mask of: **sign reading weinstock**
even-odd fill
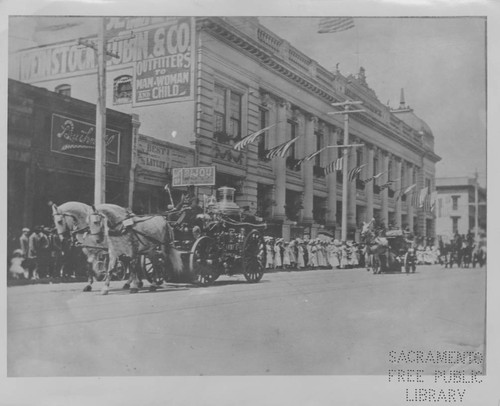
[[[106,27],[107,49],[118,57],[108,58],[107,64],[109,72],[121,68],[126,68],[133,76],[133,105],[138,106],[166,103],[172,101],[193,100],[194,72],[193,57],[195,48],[194,21],[193,17],[105,17]],[[50,45],[39,48],[22,51],[13,57],[18,79],[29,84],[44,80],[73,77],[85,73],[95,75],[97,64],[94,49],[83,47],[76,41]],[[87,40],[95,41],[98,37],[92,37]]]
[[[172,168],[172,186],[187,186],[192,185],[196,186],[207,185],[215,185],[215,175],[216,173],[215,166],[211,166],[207,167],[176,168]]]
[[[63,154],[76,156],[89,159],[95,159],[95,125],[90,123],[85,122],[56,114],[52,114],[51,137],[51,151]],[[105,140],[106,148],[106,163],[119,164],[120,160],[119,152],[120,150],[120,132],[106,128]]]

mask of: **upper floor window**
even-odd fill
[[[123,75],[114,79],[113,88],[113,104],[122,104],[131,103],[132,99],[132,77],[129,75]]]
[[[65,96],[71,96],[71,86],[68,84],[63,84],[56,87],[55,90],[56,93],[61,94]]]
[[[452,210],[458,210],[458,200],[460,196],[452,196]]]
[[[221,85],[216,84],[214,88],[214,134],[218,142],[227,143],[231,140],[237,140],[241,139],[242,125],[242,95],[235,92]]]

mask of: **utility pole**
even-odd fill
[[[479,206],[478,197],[478,172],[476,168],[475,175],[475,232],[474,234],[476,243],[477,243],[479,235],[479,231],[478,218],[479,220],[478,211]]]
[[[357,147],[354,145],[349,145],[349,114],[352,113],[363,112],[366,110],[350,110],[350,106],[355,105],[359,105],[363,103],[362,101],[346,101],[344,102],[330,104],[336,107],[344,107],[344,111],[334,112],[327,113],[330,115],[344,114],[344,133],[343,142],[344,146],[343,151],[343,162],[342,166],[343,176],[342,199],[342,212],[341,235],[341,241],[347,241],[347,227],[348,187],[348,148]]]
[[[119,56],[106,50],[107,41],[106,38],[106,18],[101,16],[97,44],[91,41],[80,39],[79,44],[93,49],[96,53],[97,67],[97,83],[98,93],[96,105],[95,155],[94,202],[95,205],[105,203],[106,173],[105,167],[106,161],[106,55],[118,58]]]

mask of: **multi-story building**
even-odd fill
[[[471,177],[449,177],[447,178],[436,178],[436,185],[437,197],[435,206],[436,222],[436,235],[447,239],[453,237],[456,233],[464,235],[470,232],[475,233],[475,228],[476,208],[477,206],[478,227],[478,233],[485,236],[487,227],[486,193],[486,189],[478,185],[476,179]],[[477,202],[476,199],[476,190],[477,192]]]
[[[348,238],[354,238],[356,230],[362,221],[377,217],[387,225],[409,228],[422,235],[435,236],[434,215],[404,195],[398,199],[399,191],[415,183],[415,191],[434,189],[435,165],[440,158],[434,153],[434,137],[430,128],[402,100],[399,108],[393,109],[381,103],[367,82],[365,70],[361,68],[358,74],[345,76],[338,71],[331,72],[259,23],[257,17],[226,17],[184,18],[108,19],[108,37],[115,36],[107,47],[115,56],[109,59],[107,69],[107,104],[117,110],[136,115],[140,121],[139,135],[167,143],[172,153],[193,151],[193,160],[165,161],[165,171],[155,184],[141,186],[142,198],[149,209],[154,209],[147,195],[157,196],[162,193],[161,180],[168,182],[168,170],[176,166],[214,166],[216,170],[215,188],[224,185],[236,187],[236,202],[265,217],[270,226],[268,231],[285,237],[308,234],[314,237],[321,228],[330,229],[340,236],[341,212],[347,210]],[[21,51],[11,66],[10,74],[13,78],[88,101],[96,101],[96,63],[93,51],[74,41]],[[339,156],[341,149],[329,148],[297,167],[297,160],[324,146],[343,144],[343,116],[328,114],[336,110],[331,104],[348,100],[362,101],[365,112],[351,114],[349,118],[349,142],[364,144],[349,151],[349,170],[365,164],[356,181],[348,183],[348,207],[342,208],[342,175],[338,172],[325,175],[322,169]],[[299,136],[284,158],[266,159],[266,150]],[[240,151],[234,149],[235,143],[247,135],[266,127],[270,127],[257,141]],[[118,31],[133,28],[133,36],[122,37]],[[378,179],[365,185],[360,181],[380,173]],[[210,187],[198,187],[199,195],[213,193]],[[158,158],[169,160],[171,155],[165,154]],[[388,181],[393,181],[390,187],[381,189]],[[135,158],[132,163],[133,170],[137,162]],[[131,193],[135,200],[139,193]]]

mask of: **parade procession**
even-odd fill
[[[17,295],[30,289],[46,296],[47,304],[38,311],[57,311],[51,301],[63,296],[70,306],[40,320],[93,318],[92,312],[71,310],[74,304],[104,309],[114,334],[124,334],[117,318],[139,317],[144,339],[155,334],[146,320],[164,311],[177,334],[154,359],[138,373],[112,363],[72,364],[67,372],[60,366],[35,367],[34,374],[123,374],[166,375],[241,374],[329,374],[330,368],[314,353],[315,366],[273,350],[284,357],[267,368],[265,359],[273,360],[274,355],[252,357],[248,348],[226,366],[211,364],[199,337],[217,336],[225,319],[242,329],[241,337],[259,329],[258,314],[273,314],[284,323],[294,313],[308,312],[302,328],[289,321],[282,326],[290,343],[299,335],[305,352],[313,334],[331,333],[340,319],[349,324],[357,306],[367,305],[366,315],[386,305],[399,310],[381,311],[387,318],[429,293],[436,308],[445,295],[435,293],[467,280],[482,282],[486,267],[486,192],[483,169],[473,175],[468,167],[446,172],[448,147],[442,147],[443,129],[430,128],[433,117],[417,100],[412,74],[401,68],[383,88],[378,64],[343,62],[341,53],[323,58],[316,52],[307,53],[303,39],[293,37],[280,18],[246,17],[71,17],[65,25],[54,17],[26,17],[12,20],[33,34],[32,44],[20,44],[9,56],[8,103],[8,166],[7,283],[12,314],[28,305]],[[318,18],[290,19],[319,40],[342,44],[345,37],[370,21],[356,18]],[[191,344],[204,368],[174,359]],[[22,364],[11,355],[9,374],[31,376],[29,364]],[[12,319],[12,343],[26,322],[21,313]],[[134,347],[126,343],[122,353],[133,358],[136,348],[148,352],[150,341]],[[341,343],[370,334],[357,332],[339,339]],[[379,325],[386,332],[393,330],[387,319]],[[274,333],[266,330],[264,339],[274,343]],[[379,101],[390,92],[396,103]],[[70,343],[74,334],[68,329],[63,334]],[[248,315],[247,321],[236,320],[236,313]],[[363,369],[349,369],[345,363],[348,373],[366,373]],[[108,342],[101,354],[114,353]],[[185,317],[192,331],[178,322]],[[173,357],[172,365],[158,361]],[[366,372],[379,371],[381,363]],[[213,354],[224,353],[222,345]],[[164,326],[160,318],[152,324]]]

